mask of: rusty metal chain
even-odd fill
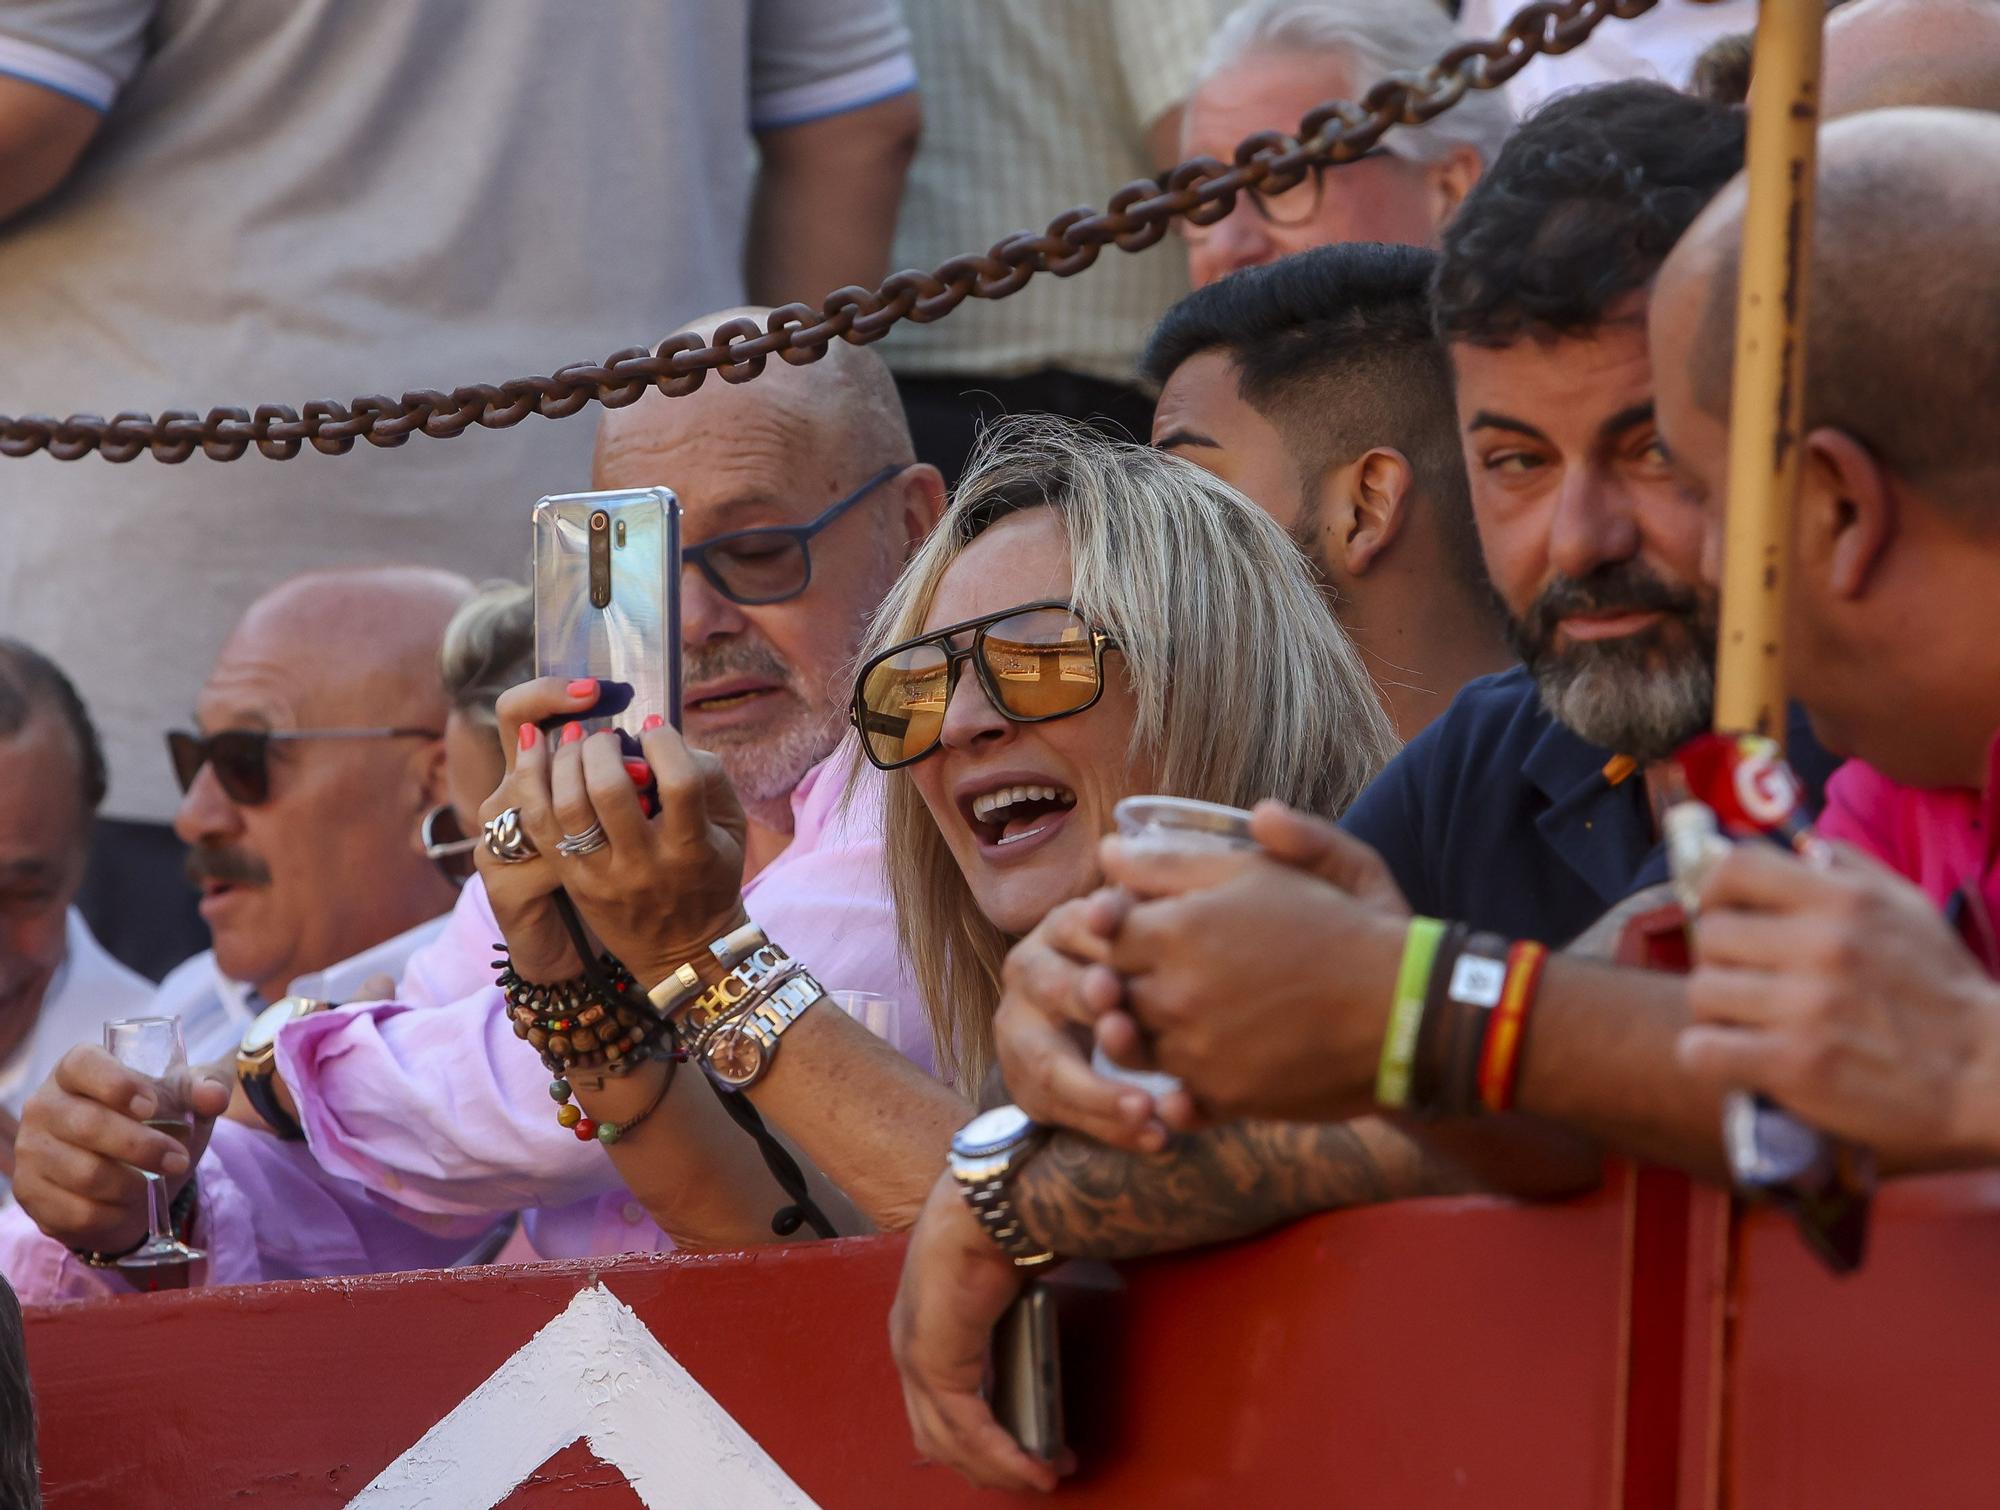
[[[798,302],[773,310],[763,323],[745,317],[725,323],[708,340],[684,331],[652,348],[627,347],[598,362],[570,365],[550,375],[438,390],[309,402],[299,411],[283,405],[164,411],[159,415],[0,416],[0,456],[22,457],[44,450],[60,461],[96,453],[111,462],[127,462],[146,452],[161,462],[182,463],[198,449],[213,461],[237,460],[253,446],[268,459],[290,459],[308,445],[323,454],[344,454],[360,439],[382,448],[402,445],[413,433],[448,439],[472,427],[507,428],[534,414],[563,419],[594,401],[613,408],[635,403],[649,385],[671,398],[695,391],[711,371],[730,384],[753,380],[772,355],[797,366],[817,361],[837,339],[861,346],[879,340],[901,319],[925,324],[945,317],[966,298],[1000,299],[1019,290],[1039,271],[1067,278],[1091,266],[1107,244],[1132,253],[1159,242],[1176,216],[1208,225],[1231,213],[1238,192],[1292,188],[1316,165],[1350,162],[1372,147],[1395,125],[1421,125],[1454,106],[1468,90],[1499,88],[1540,53],[1560,54],[1578,46],[1607,18],[1629,19],[1652,9],[1658,0],[1535,0],[1514,16],[1496,39],[1459,43],[1425,69],[1391,74],[1354,102],[1329,102],[1304,117],[1297,136],[1264,131],[1241,142],[1230,165],[1209,157],[1184,161],[1158,181],[1138,179],[1116,192],[1102,212],[1084,206],[1059,215],[1041,232],[1017,231],[984,253],[956,257],[931,272],[899,271],[873,291],[850,285],[828,295],[817,308]]]

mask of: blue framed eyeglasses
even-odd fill
[[[813,520],[803,525],[763,527],[731,532],[682,550],[683,566],[695,566],[718,594],[739,605],[760,606],[786,601],[803,593],[812,581],[809,541],[883,484],[907,469],[905,463],[884,468],[847,496],[834,503]]]

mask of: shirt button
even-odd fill
[[[637,1201],[629,1201],[623,1205],[621,1214],[625,1222],[629,1224],[637,1224],[646,1218],[646,1213],[643,1207]]]

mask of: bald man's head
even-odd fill
[[[598,430],[592,475],[618,469],[630,453],[650,450],[673,438],[706,434],[717,445],[728,445],[733,427],[748,420],[784,430],[802,443],[831,448],[867,472],[915,460],[912,440],[893,378],[882,359],[871,349],[835,340],[820,361],[798,367],[771,357],[758,377],[745,384],[731,384],[712,374],[694,394],[671,399],[650,386],[633,405],[605,411]],[[744,305],[706,315],[689,327],[706,340],[724,323],[745,317],[763,326],[770,309]],[[595,486],[625,486],[598,481]]]
[[[242,656],[291,666],[301,695],[315,703],[368,704],[389,722],[439,727],[448,705],[436,667],[446,625],[475,589],[469,580],[454,573],[409,566],[328,569],[289,578],[251,605],[226,642],[217,669]]]
[[[1862,442],[1892,475],[1968,518],[2000,525],[2000,282],[2000,193],[2000,116],[1968,111],[1912,109],[1869,113],[1829,125],[1822,132],[1811,292],[1805,404],[1797,434],[1827,427]],[[1737,270],[1747,190],[1740,176],[1696,222],[1663,269],[1657,295],[1662,321],[1695,320],[1688,358],[1694,400],[1711,417],[1727,417],[1735,332]]]
[[[1827,120],[1885,108],[1921,106],[2000,111],[2000,0],[1856,0],[1835,10],[1826,27],[1821,112]]]
[[[223,972],[276,1000],[300,974],[323,970],[445,911],[454,893],[422,853],[417,830],[425,810],[446,797],[443,727],[449,709],[436,665],[446,624],[473,588],[463,577],[415,567],[317,571],[285,581],[251,606],[224,645],[197,701],[196,722],[207,743],[200,765],[180,764],[186,787],[174,827],[191,849],[188,875],[203,891],[202,909]]]
[[[1789,532],[1784,652],[1788,691],[1809,710],[1822,745],[1864,759],[1895,780],[1919,786],[1979,785],[2000,711],[2000,651],[1987,606],[2000,591],[2000,286],[2000,208],[1988,186],[2000,180],[2000,115],[1914,108],[1859,115],[1823,128],[1802,401],[1777,422],[1758,415],[1750,441],[1794,448],[1801,474]],[[1740,178],[1706,211],[1664,266],[1648,313],[1660,431],[1691,495],[1708,502],[1708,570],[1721,566],[1731,448],[1728,408],[1745,190]]]
[[[591,476],[597,490],[669,486],[681,500],[683,540],[690,548],[708,547],[705,570],[681,573],[685,733],[691,744],[718,754],[754,820],[788,830],[790,793],[804,773],[839,742],[849,690],[846,678],[865,625],[913,548],[942,511],[942,482],[934,468],[918,463],[893,379],[874,351],[836,340],[818,362],[796,367],[774,358],[751,381],[733,385],[713,376],[688,397],[668,398],[651,388],[634,405],[606,412],[599,429]],[[698,322],[704,336],[736,317],[764,326],[769,310],[732,308]],[[782,588],[773,594],[756,585],[776,572]],[[799,531],[814,531],[801,548]]]

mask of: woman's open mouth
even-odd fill
[[[972,797],[963,804],[967,820],[983,846],[1003,852],[1050,834],[1066,822],[1077,801],[1075,792],[1059,784],[1015,784],[995,788]]]

